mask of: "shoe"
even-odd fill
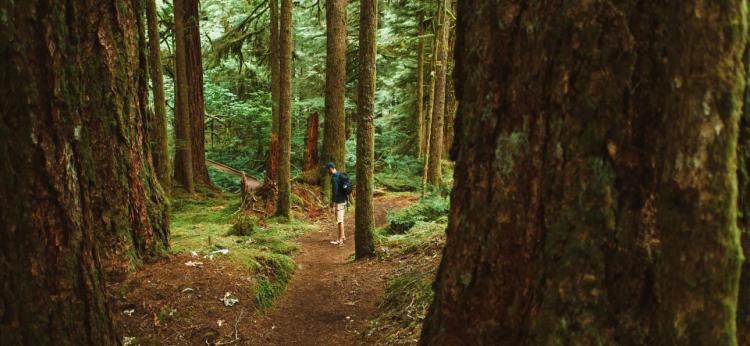
[[[340,240],[334,240],[329,242],[334,245],[340,245],[344,243]]]

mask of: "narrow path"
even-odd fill
[[[298,268],[285,295],[279,299],[274,307],[264,312],[260,312],[250,321],[252,332],[250,336],[250,344],[279,345],[350,345],[357,344],[358,336],[377,312],[377,301],[383,291],[385,276],[389,269],[388,265],[379,261],[352,261],[354,250],[354,215],[353,208],[349,208],[346,220],[347,243],[342,247],[331,245],[329,241],[335,238],[335,225],[332,220],[320,231],[311,233],[299,240],[301,251],[295,258]],[[406,206],[413,202],[413,199],[401,197],[377,197],[375,201],[376,225],[384,225],[386,211]]]

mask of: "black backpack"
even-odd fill
[[[343,193],[343,194],[347,196],[351,194],[353,190],[353,186],[351,181],[347,175],[343,173],[341,173],[339,177],[339,183],[340,189]]]

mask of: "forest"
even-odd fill
[[[0,0],[0,345],[750,345],[750,1],[519,0]]]

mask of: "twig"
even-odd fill
[[[235,339],[227,342],[220,342],[215,344],[216,346],[223,345],[227,345],[235,343],[240,340],[240,339],[238,335],[238,325],[245,311],[244,307],[235,322],[234,327],[234,335]]]

